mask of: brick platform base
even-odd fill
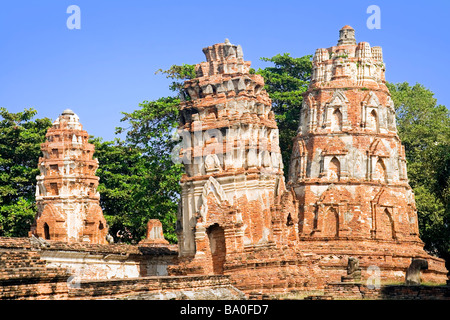
[[[383,300],[450,300],[450,286],[430,286],[420,285],[416,286],[394,285],[382,285],[377,288],[375,287],[368,287],[367,285],[360,283],[351,283],[335,282],[333,283],[329,283],[325,288],[323,296],[315,296],[307,297],[306,299],[311,300],[356,299]]]
[[[208,276],[180,276],[158,277],[146,277],[130,279],[116,279],[89,281],[84,281],[79,284],[79,288],[71,289],[69,293],[69,299],[83,300],[101,299],[156,300],[168,300],[172,299],[181,300],[190,300],[194,299],[205,300],[212,300],[221,299],[232,300],[245,299],[245,295],[231,284],[229,277],[225,276],[210,275]]]

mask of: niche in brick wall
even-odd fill
[[[224,229],[217,224],[215,224],[207,228],[206,232],[208,236],[209,241],[212,260],[213,274],[223,274],[224,270],[224,265],[226,254],[225,237],[224,233]]]

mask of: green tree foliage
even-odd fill
[[[175,129],[178,123],[178,109],[179,99],[169,97],[151,101],[146,101],[140,104],[140,108],[131,113],[124,113],[123,121],[129,124],[128,128],[118,128],[118,132],[126,132],[126,146],[133,150],[138,150],[140,154],[139,186],[134,192],[135,200],[141,214],[133,219],[135,226],[146,225],[149,218],[156,218],[161,220],[166,237],[169,241],[176,242],[175,227],[179,195],[179,181],[183,172],[182,166],[172,161],[172,150],[176,143],[174,137]]]
[[[51,120],[47,118],[39,119],[33,119],[37,113],[35,109],[25,109],[23,112],[13,113],[8,112],[5,108],[0,108],[0,221],[0,235],[5,236],[26,236],[33,221],[36,211],[35,204],[35,196],[36,176],[40,174],[38,167],[38,160],[41,155],[40,144],[44,142],[47,129],[52,125]]]
[[[263,76],[265,83],[265,88],[272,100],[272,110],[274,111],[279,131],[279,140],[286,176],[288,173],[289,163],[292,150],[293,141],[292,140],[296,135],[299,123],[300,110],[303,100],[303,93],[307,90],[311,76],[312,66],[311,55],[295,58],[291,57],[289,53],[284,53],[283,55],[279,54],[271,58],[260,58],[264,61],[273,63],[274,66],[267,67],[263,69],[258,69],[257,73]]]
[[[408,163],[408,174],[409,182],[414,191],[419,218],[419,225],[421,238],[425,243],[425,248],[450,262],[450,136],[450,112],[445,106],[437,104],[432,92],[420,84],[412,86],[405,82],[394,84],[387,84],[396,108],[398,132],[404,146]]]
[[[137,220],[144,220],[147,212],[142,209],[135,194],[142,184],[143,179],[141,154],[139,150],[126,146],[125,142],[118,139],[104,143],[101,138],[91,138],[89,142],[95,145],[95,152],[94,157],[98,158],[99,162],[99,167],[96,173],[100,178],[98,189],[100,195],[100,204],[108,224],[110,234],[114,237],[116,241],[125,242],[130,242],[138,240],[145,235],[145,222],[141,224],[136,223]]]
[[[174,92],[179,92],[182,90],[184,82],[182,80],[194,79],[196,75],[195,70],[195,65],[185,64],[180,65],[182,66],[176,65],[172,65],[168,70],[164,70],[160,69],[155,74],[160,73],[166,74],[166,77],[171,79],[180,80],[182,81],[173,81],[169,87],[170,90]]]
[[[28,236],[28,232],[30,231],[30,227],[34,220],[37,210],[34,201],[30,200],[26,200],[20,197],[17,202],[10,204],[0,206],[0,232],[1,236],[12,237],[24,237]]]
[[[99,139],[94,139],[96,150],[96,156],[99,160],[100,166],[97,174],[100,178],[99,191],[101,195],[101,204],[110,228],[110,232],[116,240],[128,242],[136,242],[145,237],[147,223],[149,219],[161,219],[165,236],[170,242],[177,242],[175,228],[180,189],[179,183],[183,170],[182,165],[174,163],[172,159],[172,151],[178,142],[175,138],[176,129],[178,125],[178,111],[179,99],[175,97],[164,97],[153,101],[145,101],[139,105],[138,109],[130,113],[125,113],[121,121],[127,125],[117,128],[116,133],[126,133],[125,142],[117,139],[113,142],[103,142]],[[165,74],[167,78],[174,79],[169,88],[177,94],[182,88],[183,80],[195,77],[195,66],[185,64],[181,66],[174,65],[170,69],[156,71]]]
[[[95,138],[90,141],[95,144],[96,151],[94,156],[98,158],[100,166],[96,173],[100,178],[98,190],[101,196],[100,201],[103,212],[108,224],[110,234],[119,242],[135,243],[146,237],[146,226],[149,219],[161,219],[166,239],[172,242],[176,242],[175,229],[178,193],[181,168],[172,165],[163,150],[156,150],[156,145],[151,145],[146,148],[118,139],[114,141],[103,142],[100,138]]]

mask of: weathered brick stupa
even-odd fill
[[[40,176],[37,176],[36,199],[38,211],[35,221],[29,234],[49,240],[72,242],[85,242],[93,244],[105,244],[108,230],[99,202],[100,197],[97,188],[99,179],[95,174],[98,167],[98,159],[93,159],[94,145],[88,143],[89,134],[82,127],[79,121],[79,117],[71,110],[65,110],[56,120],[46,134],[46,142],[40,146],[44,156],[39,159]]]
[[[249,73],[250,62],[243,60],[242,48],[227,41],[203,49],[207,61],[196,65],[196,78],[185,82],[181,99],[179,132],[183,139],[183,146],[180,154],[186,171],[181,181],[182,191],[178,222],[180,265],[172,270],[174,274],[230,274],[239,289],[248,290],[265,287],[273,290],[290,287],[303,286],[314,278],[313,259],[307,259],[295,250],[294,244],[297,239],[297,211],[293,194],[286,191],[284,182],[282,162],[278,139],[278,130],[271,107],[271,101],[264,87],[263,77]]]
[[[321,265],[324,269],[335,270],[334,279],[345,262],[342,258],[351,255],[359,258],[363,273],[371,265],[379,267],[383,278],[402,278],[413,256],[428,259],[429,269],[423,273],[425,279],[445,282],[446,271],[443,260],[429,255],[423,250],[423,243],[419,238],[417,213],[413,192],[408,183],[405,152],[397,133],[394,104],[385,83],[385,68],[381,47],[372,47],[366,42],[356,43],[354,29],[349,26],[341,28],[338,44],[327,49],[317,49],[313,59],[312,79],[309,88],[305,93],[300,115],[298,134],[294,141],[293,152],[290,165],[288,187],[293,189],[300,203],[298,220],[299,234],[299,248],[322,256]]]

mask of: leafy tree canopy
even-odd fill
[[[279,142],[285,170],[285,174],[287,177],[290,158],[292,151],[293,139],[296,135],[299,123],[300,110],[303,100],[303,93],[307,90],[311,76],[312,66],[311,55],[298,58],[292,58],[288,52],[283,54],[279,54],[271,58],[260,58],[264,61],[273,63],[273,65],[262,69],[258,69],[257,73],[263,76],[265,83],[265,88],[272,100],[272,110],[274,111],[279,131]]]
[[[8,112],[6,108],[0,108],[0,236],[27,236],[28,232],[33,221],[36,210],[35,205],[35,196],[36,176],[40,174],[38,167],[38,160],[41,155],[40,144],[44,142],[47,129],[52,125],[51,120],[47,118],[39,119],[34,119],[37,113],[34,109],[25,109],[23,112],[13,113]]]
[[[172,242],[177,242],[175,228],[180,189],[179,183],[183,170],[182,165],[174,163],[172,159],[172,151],[178,142],[174,139],[178,122],[178,107],[180,100],[176,97],[163,97],[153,101],[145,101],[139,104],[139,108],[130,113],[123,113],[122,121],[125,125],[116,129],[116,133],[126,133],[125,141],[117,139],[113,142],[103,142],[99,139],[92,140],[96,146],[96,155],[99,159],[100,167],[98,171],[100,178],[99,190],[104,214],[110,226],[110,230],[116,241],[136,242],[145,237],[147,220],[155,218],[161,220],[166,239]],[[176,94],[180,91],[184,80],[195,77],[195,66],[186,64],[181,66],[173,66],[169,69],[156,71],[166,74],[167,78],[174,79],[170,87]]]
[[[445,106],[437,104],[432,92],[419,83],[411,86],[406,82],[394,84],[388,83],[387,85],[391,93],[396,109],[398,133],[404,146],[408,163],[408,174],[409,182],[415,193],[416,205],[418,210],[421,239],[425,242],[425,248],[450,262],[450,144],[450,112]]]

